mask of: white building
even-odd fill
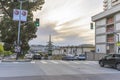
[[[119,47],[117,43],[120,39],[119,34],[120,36],[120,3],[119,5],[120,0],[111,0],[112,2],[112,7],[92,17],[92,21],[96,22],[95,23],[95,38],[96,36],[95,40],[96,46],[95,44],[96,49],[96,53],[106,53],[104,54],[109,53],[119,53],[120,48]],[[106,1],[110,1],[108,0],[103,0]]]
[[[47,51],[46,50],[46,46],[42,45],[31,45],[30,47],[30,51],[37,52],[41,52],[46,53]]]
[[[53,54],[67,54],[76,55],[90,52],[95,51],[95,49],[94,45],[88,44],[82,44],[84,45],[74,46],[67,46],[57,47],[57,48],[53,50]]]
[[[120,0],[104,0],[103,3],[104,3],[103,8],[104,6],[104,10],[107,10],[113,7],[118,4],[120,4]]]

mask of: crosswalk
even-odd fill
[[[34,63],[45,64],[87,64],[85,65],[89,64],[93,64],[91,65],[95,64],[99,64],[98,63],[97,61],[68,61],[56,60],[42,60],[40,61],[31,61],[31,63],[36,64]]]

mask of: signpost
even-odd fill
[[[26,10],[22,10],[22,3],[25,1],[23,0],[19,0],[20,4],[20,9],[14,9],[13,12],[13,20],[19,21],[18,28],[18,32],[17,45],[15,48],[16,53],[17,51],[16,61],[18,59],[18,55],[19,55],[21,51],[20,42],[20,33],[21,21],[27,21],[27,16],[28,12]]]
[[[21,21],[27,21],[27,14],[28,14],[27,10],[14,9],[13,12],[13,20],[18,21],[20,20],[19,16],[21,16]],[[21,11],[21,15],[20,13]]]

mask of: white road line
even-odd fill
[[[96,62],[92,61],[88,61],[83,64],[99,64]]]
[[[58,62],[51,60],[52,63],[58,64]]]
[[[64,64],[70,64],[68,62],[64,61],[59,61]]]
[[[73,63],[78,64],[80,63],[78,62],[74,62],[73,60]]]
[[[48,63],[45,61],[40,61],[41,63],[46,64]]]
[[[30,62],[34,64],[35,62],[36,61],[32,61]]]

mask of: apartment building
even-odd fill
[[[104,0],[103,3],[104,3],[103,8],[104,6],[104,10],[107,10],[119,4],[120,4],[120,0]]]
[[[92,17],[92,21],[96,22],[95,23],[95,42],[96,46],[95,44],[96,49],[96,53],[106,53],[104,54],[109,53],[107,54],[112,53],[120,53],[120,47],[118,43],[120,39],[119,35],[120,37],[120,4],[118,4],[120,0],[111,0],[112,2],[115,1],[119,1],[117,2],[112,3],[112,7]],[[110,1],[108,0],[103,0],[106,1]],[[116,4],[118,5],[115,5]]]

